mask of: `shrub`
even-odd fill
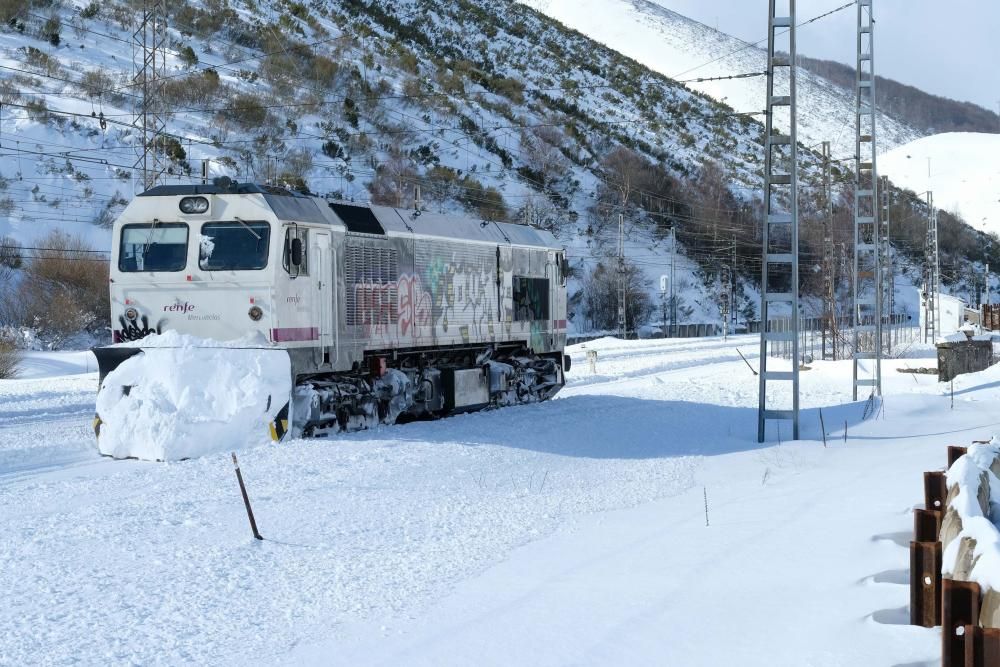
[[[81,78],[79,86],[83,89],[87,96],[93,99],[100,98],[107,94],[115,88],[115,81],[111,74],[102,69],[87,70]]]
[[[0,21],[7,23],[11,23],[26,15],[32,8],[32,4],[31,0],[0,0]]]
[[[58,59],[50,56],[46,53],[35,47],[31,46],[23,47],[23,51],[25,55],[25,63],[28,67],[45,74],[52,77],[60,72],[60,65]]]
[[[326,88],[330,88],[334,86],[339,69],[339,65],[331,59],[321,55],[317,55],[312,59],[311,66],[311,76],[318,86]]]
[[[288,184],[291,189],[303,192],[309,191],[305,178],[313,166],[313,156],[311,151],[305,147],[288,151],[284,157],[284,163],[279,179]]]
[[[110,318],[108,287],[109,267],[106,260],[91,252],[92,248],[83,240],[55,230],[38,241],[36,246],[48,249],[39,251],[23,267],[24,277],[18,290],[17,298],[24,306],[25,324],[57,337],[73,335],[83,330],[104,327]]]
[[[20,243],[11,237],[5,236],[0,238],[0,277],[4,276],[3,269],[19,269],[23,264],[23,260],[22,247]]]
[[[342,146],[334,140],[328,140],[322,144],[321,149],[324,155],[332,159],[342,159],[347,160]]]
[[[60,45],[61,20],[57,14],[52,14],[45,22],[41,30],[41,36],[48,41],[51,45],[56,46]]]
[[[97,17],[100,12],[100,3],[96,0],[92,0],[86,7],[81,10],[80,16],[85,19],[91,19]]]
[[[494,220],[503,221],[507,219],[508,209],[501,193],[494,187],[484,187],[480,181],[470,176],[465,176],[461,182],[461,189],[456,198],[470,211],[475,213],[484,220]]]
[[[207,69],[197,73],[193,73],[187,76],[170,79],[163,82],[162,94],[165,104],[170,105],[204,104],[215,99],[219,93],[221,84],[218,73],[213,69]]]
[[[0,81],[0,103],[13,104],[18,103],[21,97],[19,88],[12,80],[4,79]]]
[[[493,81],[493,87],[496,93],[502,95],[518,105],[524,103],[524,85],[520,80],[513,78],[498,78]]]
[[[198,63],[198,57],[190,45],[185,45],[179,49],[178,56],[183,64],[188,67],[195,67]]]
[[[357,128],[359,127],[359,116],[356,104],[350,97],[345,97],[343,104],[344,114],[344,118],[352,127]]]
[[[47,122],[49,118],[49,113],[46,105],[43,100],[29,100],[25,105],[25,109],[30,120],[41,123]]]
[[[0,380],[11,379],[15,377],[17,373],[18,366],[20,362],[20,353],[11,343],[0,340]]]
[[[232,97],[225,108],[220,113],[224,119],[231,121],[243,129],[254,129],[264,125],[267,119],[267,110],[259,103],[254,95],[246,94],[237,94]]]

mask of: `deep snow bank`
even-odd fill
[[[100,452],[117,458],[132,457],[149,460],[177,460],[246,447],[269,439],[269,425],[289,399],[291,388],[290,362],[286,350],[270,347],[263,338],[221,342],[168,332],[121,346],[142,348],[143,352],[126,360],[104,379],[97,398],[97,412],[102,421],[98,443]]]
[[[995,510],[1000,504],[1000,478],[996,477],[1000,469],[1000,440],[995,436],[989,444],[973,444],[948,470],[949,501],[941,532],[943,549],[943,572],[953,578],[978,582],[985,590],[1000,591],[1000,531],[994,522],[997,516]]]

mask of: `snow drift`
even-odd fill
[[[255,445],[269,438],[269,426],[289,400],[291,389],[290,359],[284,349],[271,347],[262,338],[221,342],[169,332],[115,347],[141,347],[143,352],[125,360],[104,379],[97,398],[97,412],[101,420],[98,444],[100,453],[118,458],[132,457],[160,461],[185,459]]]
[[[984,627],[1000,627],[1000,532],[996,523],[1000,506],[1000,441],[995,435],[989,443],[972,445],[948,470],[947,478],[949,502],[942,524],[940,536],[943,548],[942,571],[945,576],[958,580],[977,582],[985,594],[980,613],[980,624]]]

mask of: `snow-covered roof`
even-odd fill
[[[142,193],[141,197],[163,196],[220,195],[260,195],[279,219],[346,227],[349,232],[382,235],[417,235],[491,243],[552,248],[560,247],[551,233],[530,226],[483,220],[477,218],[420,211],[418,215],[411,210],[327,200],[317,197],[303,195],[283,188],[249,183],[224,185],[173,185],[159,186]]]
[[[561,247],[551,233],[530,226],[482,220],[475,218],[422,211],[419,215],[414,215],[414,211],[383,206],[359,206],[339,202],[331,204],[339,217],[344,218],[343,211],[355,210],[359,211],[369,210],[386,235],[414,234],[451,239],[458,239],[500,244],[539,246],[550,248]],[[353,226],[345,221],[350,231]]]

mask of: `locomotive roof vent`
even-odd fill
[[[380,235],[385,235],[384,229],[370,208],[363,206],[359,206],[340,203],[328,202],[330,207],[343,222],[349,232]]]

